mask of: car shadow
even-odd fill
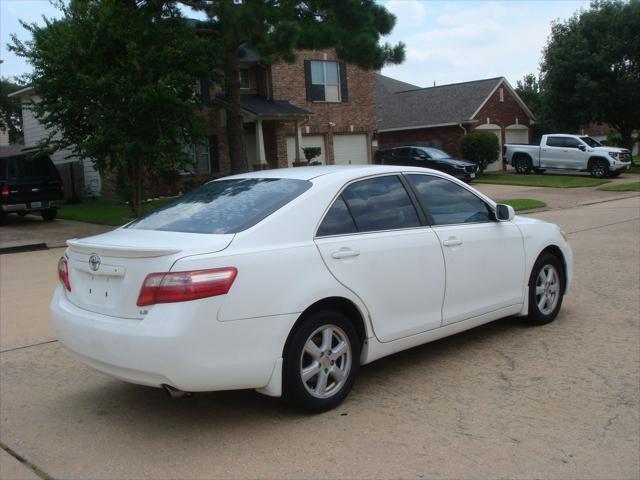
[[[247,390],[199,393],[172,400],[160,389],[135,385],[104,377],[106,381],[81,388],[62,399],[54,408],[60,416],[83,417],[83,423],[98,421],[95,417],[102,417],[124,434],[128,431],[140,432],[141,425],[155,433],[164,432],[169,435],[173,432],[193,428],[238,429],[258,423],[269,425],[282,421],[286,422],[310,418],[309,414],[295,410],[280,399],[264,396],[252,390]],[[389,356],[362,367],[354,390],[344,403],[335,410],[321,414],[335,417],[347,415],[350,409],[356,408],[367,395],[374,395],[381,382],[398,370],[418,368],[417,375],[428,374],[430,369],[439,367],[451,356],[459,356],[465,348],[476,349],[500,336],[518,335],[518,330],[529,327],[519,318],[509,317],[461,333]]]

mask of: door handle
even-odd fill
[[[360,252],[355,250],[349,249],[342,249],[340,250],[332,253],[332,257],[335,259],[341,259],[359,256]]]
[[[458,238],[454,237],[450,237],[449,239],[443,241],[442,244],[447,247],[452,247],[459,246],[463,244],[463,241]]]

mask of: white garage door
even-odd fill
[[[321,152],[320,156],[313,159],[313,161],[320,161],[324,165],[326,165],[325,154],[325,145],[324,136],[320,135],[316,136],[302,136],[301,148],[310,147],[321,147]],[[295,137],[289,136],[287,139],[287,157],[289,166],[292,166],[296,158],[295,149]],[[307,159],[303,159],[303,161]]]
[[[511,143],[520,144],[518,143],[527,144],[529,140],[529,133],[528,128],[524,127],[525,128],[511,128],[507,127],[505,130],[505,143],[509,144]]]
[[[368,164],[367,145],[367,134],[350,134],[348,135],[334,135],[333,139],[334,151],[334,160],[336,165],[361,164]]]

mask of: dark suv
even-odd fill
[[[472,181],[477,176],[477,164],[469,161],[451,158],[448,154],[441,150],[432,147],[410,146],[403,146],[394,148],[379,150],[376,154],[377,163],[393,165],[416,166],[434,169],[451,175],[466,182]]]
[[[44,154],[22,152],[19,147],[11,146],[0,148],[0,223],[8,213],[16,213],[23,215],[33,212],[40,212],[44,220],[50,221],[56,218],[58,208],[63,205],[64,191],[63,184],[59,174],[50,157]]]

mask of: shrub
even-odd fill
[[[497,136],[490,132],[476,131],[462,137],[459,142],[459,148],[462,158],[477,163],[480,174],[484,171],[488,165],[496,161],[499,156],[499,142]]]
[[[304,147],[303,152],[306,158],[310,165],[319,165],[322,163],[318,161],[312,162],[313,159],[321,155],[321,147]]]

